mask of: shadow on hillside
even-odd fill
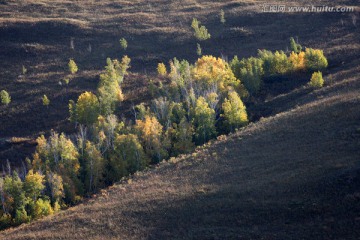
[[[279,196],[275,194],[267,195],[260,192],[245,195],[241,193],[241,189],[224,189],[218,192],[210,194],[199,194],[185,199],[168,203],[158,202],[152,212],[136,212],[137,220],[152,230],[146,239],[340,239],[354,239],[360,236],[360,222],[357,214],[360,210],[359,196],[360,176],[360,170],[356,174],[352,173],[343,175],[330,184],[323,183],[316,188],[307,186],[312,190],[306,192],[302,192],[300,197]],[[126,214],[133,215],[131,212]]]

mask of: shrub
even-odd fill
[[[302,49],[302,46],[300,44],[296,43],[296,42],[292,36],[290,39],[290,47],[291,51],[296,53],[300,53]]]
[[[42,102],[44,106],[48,107],[50,103],[50,101],[46,95],[43,95]]]
[[[11,98],[8,92],[4,90],[3,89],[0,93],[1,102],[3,105],[7,105],[11,102]]]
[[[74,60],[72,59],[70,59],[68,65],[69,72],[72,74],[75,74],[78,70],[78,68]]]
[[[324,82],[322,75],[322,74],[319,70],[318,72],[314,72],[312,75],[311,79],[309,83],[309,87],[310,86],[314,88],[321,88],[323,86]]]
[[[225,14],[224,10],[221,9],[220,14],[220,22],[223,24],[225,24],[226,20],[225,18]]]
[[[127,49],[128,45],[127,40],[125,38],[121,38],[119,41],[122,49],[125,50]]]
[[[157,69],[157,71],[160,76],[164,76],[167,75],[167,71],[166,67],[164,63],[159,63]]]
[[[208,31],[205,26],[200,26],[200,22],[195,18],[194,17],[191,25],[195,32],[194,35],[198,40],[203,41],[208,39],[212,36],[208,33]]]
[[[305,52],[305,64],[306,68],[312,71],[316,71],[325,69],[328,65],[328,62],[325,56],[324,55],[322,50],[316,49],[307,48]]]

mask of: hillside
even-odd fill
[[[76,100],[83,91],[95,91],[99,79],[98,75],[103,68],[107,57],[119,58],[126,53],[132,59],[131,68],[132,74],[125,78],[123,89],[125,100],[117,110],[118,116],[132,117],[130,110],[132,104],[137,104],[150,98],[147,88],[149,80],[156,78],[155,69],[158,62],[166,63],[174,57],[193,61],[197,58],[196,51],[196,41],[192,35],[190,24],[192,18],[196,17],[207,26],[212,36],[210,40],[201,43],[204,53],[231,59],[236,54],[239,58],[256,55],[257,49],[286,50],[290,36],[297,37],[303,46],[323,49],[330,62],[329,71],[347,70],[358,63],[359,47],[357,26],[358,12],[348,13],[262,13],[264,1],[206,1],[202,0],[170,1],[161,0],[143,1],[66,1],[62,0],[50,1],[37,1],[33,0],[19,1],[0,1],[0,86],[11,94],[12,102],[9,107],[0,106],[0,167],[6,164],[7,159],[16,166],[34,151],[34,139],[41,133],[49,134],[51,129],[61,132],[74,133],[74,127],[68,120],[68,103],[70,99]],[[74,58],[80,69],[67,88],[58,84],[68,75],[67,64],[70,58]],[[357,1],[320,1],[301,1],[305,5],[326,5],[357,6]],[[129,40],[129,48],[125,51],[121,50],[119,40],[122,36]],[[218,15],[221,8],[226,12],[226,26],[220,25]],[[41,98],[45,93],[51,102],[48,109],[42,105]],[[8,144],[4,142],[13,136],[25,140]],[[23,65],[28,71],[24,77],[21,72]],[[296,6],[300,3],[287,1],[287,5]],[[267,111],[254,114],[258,116],[268,115]],[[70,48],[72,39],[75,47]]]
[[[300,104],[293,110],[281,113],[250,125],[240,132],[218,140],[189,156],[184,156],[137,175],[129,183],[118,184],[104,191],[97,196],[80,205],[39,221],[0,233],[0,238],[7,239],[177,239],[356,239],[360,237],[359,205],[360,187],[359,167],[360,113],[359,79],[357,78],[343,81],[332,86],[313,92],[303,99],[304,104]]]
[[[316,90],[306,86],[310,76],[309,72],[265,78],[263,90],[245,102],[251,123],[246,127],[228,136],[222,136],[196,149],[194,153],[180,156],[152,167],[83,200],[81,204],[33,222],[0,232],[0,239],[360,239],[360,79],[359,9],[357,1],[348,0],[334,1],[303,1],[304,4],[355,6],[355,13],[263,13],[261,0],[223,1],[190,0],[178,1],[153,0],[149,1],[84,1],[46,0],[0,1],[0,89],[7,89],[13,98],[10,106],[0,106],[0,170],[4,168],[7,159],[15,169],[26,156],[31,156],[35,148],[35,138],[42,134],[49,135],[51,129],[71,135],[75,131],[74,124],[69,122],[68,101],[76,98],[84,91],[95,92],[107,57],[120,58],[127,53],[132,60],[130,74],[126,76],[122,87],[125,99],[114,111],[119,118],[133,119],[131,107],[141,102],[148,102],[152,98],[148,89],[150,79],[166,83],[166,79],[156,76],[156,65],[160,62],[166,63],[174,57],[196,60],[196,41],[192,35],[190,24],[193,17],[197,17],[207,27],[212,35],[211,39],[201,43],[203,53],[230,59],[236,54],[240,58],[256,55],[257,49],[288,50],[289,37],[294,36],[303,46],[323,49],[330,65],[323,72],[326,86]],[[72,79],[68,87],[58,83],[68,75],[67,66],[68,58],[75,58],[80,70]],[[218,14],[220,8],[226,12],[226,25],[220,25]],[[122,50],[119,43],[121,36],[129,41],[128,50]],[[49,107],[43,106],[41,98],[45,93],[52,101]],[[29,70],[24,76],[21,72],[22,65]],[[286,2],[293,6],[301,4],[296,2]]]

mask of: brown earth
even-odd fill
[[[0,108],[0,159],[15,162],[30,154],[34,147],[30,139],[11,144],[4,142],[11,137],[24,137],[32,139],[40,133],[48,133],[50,129],[72,133],[74,127],[68,123],[67,100],[76,98],[84,90],[95,91],[99,72],[105,64],[106,57],[120,57],[124,54],[117,41],[124,36],[129,42],[127,53],[132,59],[132,73],[126,79],[124,89],[126,100],[118,110],[118,114],[130,117],[129,109],[132,104],[150,99],[146,87],[149,78],[153,78],[156,64],[161,61],[166,62],[173,57],[196,60],[196,41],[191,34],[190,24],[193,17],[198,17],[207,27],[212,35],[211,40],[201,44],[205,54],[245,57],[256,54],[257,49],[285,50],[290,36],[297,36],[303,46],[324,49],[329,61],[329,68],[324,74],[327,87],[314,91],[304,85],[309,77],[304,75],[285,77],[274,83],[270,78],[267,83],[267,90],[256,103],[249,103],[248,110],[253,120],[261,120],[241,131],[197,151],[191,156],[184,156],[134,177],[131,184],[122,184],[111,187],[85,203],[34,223],[0,233],[0,239],[226,239],[360,239],[360,178],[359,174],[360,138],[360,113],[359,48],[358,13],[261,13],[262,1],[147,1],[62,1],[28,1],[0,1],[0,87],[10,91],[13,101],[9,106]],[[69,58],[74,58],[80,68],[67,90],[57,84],[66,74],[66,65]],[[317,5],[358,6],[357,1],[316,1]],[[217,17],[220,8],[225,9],[227,22],[223,27]],[[42,94],[47,94],[52,102],[48,110],[41,105]],[[28,74],[19,77],[22,64],[28,68]],[[70,49],[70,38],[74,38],[75,50]],[[90,42],[92,49],[91,53],[86,50]],[[304,5],[316,3],[304,0]]]

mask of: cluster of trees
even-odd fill
[[[303,52],[301,46],[292,41],[292,47],[297,49],[297,52],[293,51],[288,55],[282,51],[273,52],[266,50],[258,50],[258,57],[243,58],[245,59],[240,60],[235,56],[230,63],[230,66],[237,78],[241,80],[250,94],[254,94],[259,91],[263,83],[263,78],[265,77],[277,75],[282,75],[294,72],[303,71],[309,71],[311,72],[323,70],[328,66],[328,62],[322,51],[323,50],[307,48]]]
[[[180,61],[175,58],[169,62],[169,66],[159,62],[157,69],[159,76],[168,79],[170,83],[165,86],[150,81],[149,90],[153,99],[148,105],[142,103],[134,107],[134,120],[126,120],[120,121],[114,113],[115,109],[124,98],[121,87],[130,65],[130,58],[124,56],[121,61],[108,58],[104,71],[100,75],[100,79],[96,93],[83,92],[76,101],[69,100],[70,121],[74,123],[78,130],[76,134],[69,136],[52,132],[48,139],[41,135],[37,140],[36,151],[21,172],[12,171],[0,179],[0,228],[16,225],[57,212],[61,207],[77,203],[85,196],[89,196],[100,188],[111,184],[128,175],[144,169],[150,164],[157,163],[172,156],[191,152],[197,145],[201,145],[220,134],[228,133],[247,125],[248,119],[246,108],[242,100],[260,89],[262,85],[262,79],[267,76],[285,74],[296,71],[315,71],[309,84],[313,87],[321,87],[323,82],[321,70],[327,67],[327,61],[321,50],[309,48],[305,50],[292,39],[291,46],[294,50],[288,55],[281,51],[274,52],[259,49],[258,56],[240,60],[236,57],[229,63],[222,59],[211,56],[202,56],[193,65],[185,60]],[[207,33],[194,18],[193,25],[206,39]],[[78,69],[74,61],[70,60],[68,65],[70,73],[75,74]],[[4,91],[0,91],[3,104],[10,101],[10,96]],[[47,106],[51,101],[44,95],[43,104]]]

